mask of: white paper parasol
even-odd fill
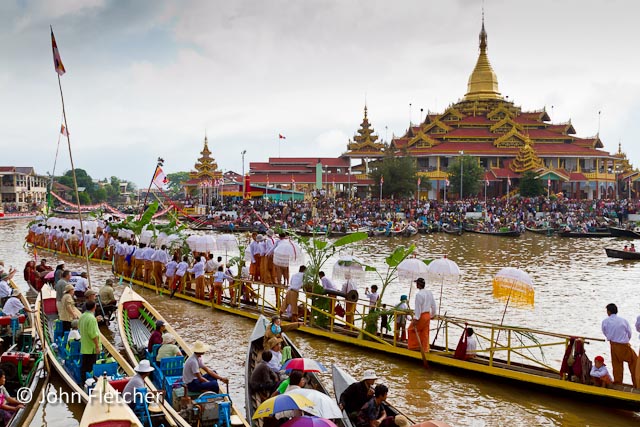
[[[412,282],[418,278],[427,276],[428,266],[425,262],[419,259],[415,258],[407,258],[400,263],[397,268],[398,275],[399,279],[408,280]]]
[[[236,236],[229,234],[224,234],[219,236],[218,236],[216,241],[216,245],[219,250],[232,251],[238,251],[238,241]]]
[[[304,264],[304,255],[300,246],[295,242],[288,239],[283,239],[278,245],[274,251],[274,264],[281,267],[289,267],[289,265],[293,263],[300,264]]]
[[[449,283],[457,283],[460,277],[460,271],[458,265],[453,261],[452,261],[445,256],[443,258],[432,261],[428,267],[427,276],[431,281],[440,282],[440,294],[438,308],[438,315],[440,315],[441,304],[442,302],[443,287],[445,280]]]
[[[363,280],[365,276],[364,265],[366,264],[360,259],[350,255],[342,255],[333,266],[332,277],[333,280],[345,280],[350,278],[356,280]]]
[[[209,235],[200,236],[199,237],[195,244],[196,251],[203,253],[211,253],[216,250],[216,242],[213,236]]]

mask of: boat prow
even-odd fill
[[[98,379],[92,392],[88,403],[85,407],[80,423],[80,427],[143,427],[143,425],[129,406],[123,400],[109,383],[106,376],[103,376]]]

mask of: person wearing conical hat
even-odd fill
[[[149,376],[155,369],[150,364],[149,360],[144,359],[140,361],[138,365],[134,369],[137,374],[130,378],[122,393],[122,397],[127,404],[132,407],[134,406],[134,400],[140,400],[135,398],[136,389],[145,388],[145,378]]]
[[[183,369],[183,383],[187,385],[189,391],[196,392],[212,391],[219,394],[219,387],[218,380],[228,385],[229,379],[221,376],[215,371],[204,365],[201,356],[211,348],[199,340],[194,343],[192,348],[193,354],[185,361]],[[205,371],[205,375],[201,375],[201,369]]]

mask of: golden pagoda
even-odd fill
[[[349,140],[347,147],[348,151],[346,155],[350,157],[376,157],[381,155],[385,147],[383,143],[378,142],[378,135],[374,135],[374,130],[368,119],[368,110],[365,104],[364,111],[364,117],[359,129],[353,139],[353,141]]]
[[[468,81],[468,89],[464,98],[465,100],[488,99],[503,99],[498,89],[498,84],[497,77],[490,64],[487,54],[487,34],[485,30],[483,16],[481,32],[479,36],[480,42],[480,53],[475,67]]]
[[[204,142],[204,146],[200,156],[195,165],[195,171],[189,171],[189,180],[184,183],[185,197],[199,197],[199,204],[206,205],[210,204],[213,198],[220,193],[220,187],[223,183],[223,176],[222,172],[218,170],[218,166],[209,149],[207,136],[205,134]]]
[[[205,135],[204,142],[204,147],[200,154],[202,154],[195,165],[195,171],[191,171],[189,175],[191,179],[206,180],[216,180],[222,178],[222,172],[218,170],[218,166],[214,158],[211,157],[211,152],[208,147],[208,139]]]
[[[546,179],[554,182],[554,191],[561,191],[568,197],[580,199],[601,197],[616,187],[615,171],[619,169],[622,158],[604,151],[604,146],[598,135],[591,137],[578,137],[571,122],[554,124],[544,108],[527,112],[499,92],[498,79],[488,59],[488,38],[483,16],[479,39],[479,54],[468,81],[466,93],[463,98],[451,104],[441,113],[428,113],[420,124],[411,124],[404,134],[391,140],[388,148],[398,155],[408,155],[416,159],[418,174],[423,182],[430,181],[429,198],[439,199],[443,198],[448,175],[447,170],[451,160],[463,154],[474,157],[485,171],[485,180],[491,183],[488,187],[489,196],[500,196],[505,194],[508,181],[512,182],[510,189],[517,187],[521,173],[533,169],[540,179]],[[350,143],[347,155],[354,157],[366,157],[355,153],[359,146]],[[365,156],[370,159],[383,158],[384,152],[367,151]]]

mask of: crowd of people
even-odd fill
[[[391,221],[393,226],[414,223],[421,229],[438,230],[447,224],[457,226],[468,213],[485,213],[484,221],[487,227],[511,227],[540,225],[546,223],[567,225],[572,228],[585,227],[592,228],[603,222],[625,222],[629,214],[637,213],[640,209],[640,202],[626,199],[616,200],[603,199],[593,200],[578,200],[562,198],[551,199],[541,196],[528,198],[520,197],[487,199],[472,198],[459,201],[446,201],[403,199],[386,199],[382,200],[317,197],[302,201],[271,201],[262,199],[247,201],[214,201],[208,219],[218,227],[231,229],[243,227],[264,231],[270,227],[278,226],[284,229],[342,232],[358,229],[378,227]],[[232,217],[223,212],[235,212]]]

